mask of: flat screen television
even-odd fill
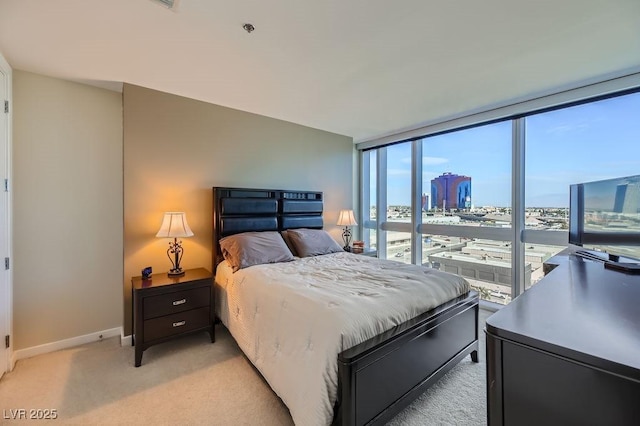
[[[593,248],[608,254],[605,259],[618,262],[620,256],[630,257],[640,262],[637,258],[640,254],[640,175],[575,184],[570,186],[569,237],[569,243],[577,246]]]

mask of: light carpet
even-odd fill
[[[25,409],[28,417],[30,409],[56,410],[56,423],[74,425],[111,424],[268,425],[291,425],[292,421],[286,407],[247,360],[224,327],[216,327],[216,344],[211,344],[206,333],[189,336],[146,349],[140,368],[133,367],[134,352],[132,347],[120,347],[118,337],[19,361],[13,371],[4,375],[0,382],[0,424],[42,423],[44,420],[12,419],[17,410]],[[484,322],[491,312],[480,310],[480,362],[476,364],[467,357],[391,421],[389,425],[486,425]]]

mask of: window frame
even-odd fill
[[[568,231],[554,231],[526,229],[525,222],[525,133],[526,117],[531,115],[640,92],[640,72],[637,72],[526,100],[452,118],[412,130],[357,144],[360,185],[360,234],[368,236],[364,229],[377,229],[376,244],[378,257],[386,259],[387,245],[386,230],[411,233],[412,264],[422,264],[422,235],[431,234],[505,241],[511,241],[511,266],[512,270],[511,295],[513,300],[525,291],[525,244],[538,244],[568,246]],[[511,228],[476,227],[459,225],[423,224],[420,210],[422,191],[422,138],[454,132],[507,120],[512,122],[512,143]],[[411,143],[411,223],[387,222],[385,214],[382,220],[379,212],[386,212],[387,198],[386,188],[387,174],[387,162],[386,147],[400,143]],[[369,163],[365,167],[365,151],[377,150],[376,189],[376,220],[364,220],[365,213],[370,207],[369,187],[370,171]]]

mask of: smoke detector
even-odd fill
[[[160,4],[169,9],[173,9],[178,0],[152,0],[155,2]]]

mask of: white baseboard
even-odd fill
[[[12,363],[14,363],[19,360],[32,357],[38,355],[89,343],[116,336],[122,336],[122,326],[110,329],[96,332],[84,335],[49,343],[15,351],[14,350]]]
[[[125,335],[123,334],[121,334],[121,346],[131,346],[133,340],[132,335],[123,336]]]
[[[11,354],[10,360],[9,371],[12,371],[15,366],[17,360],[15,351],[14,353],[13,351]]]

